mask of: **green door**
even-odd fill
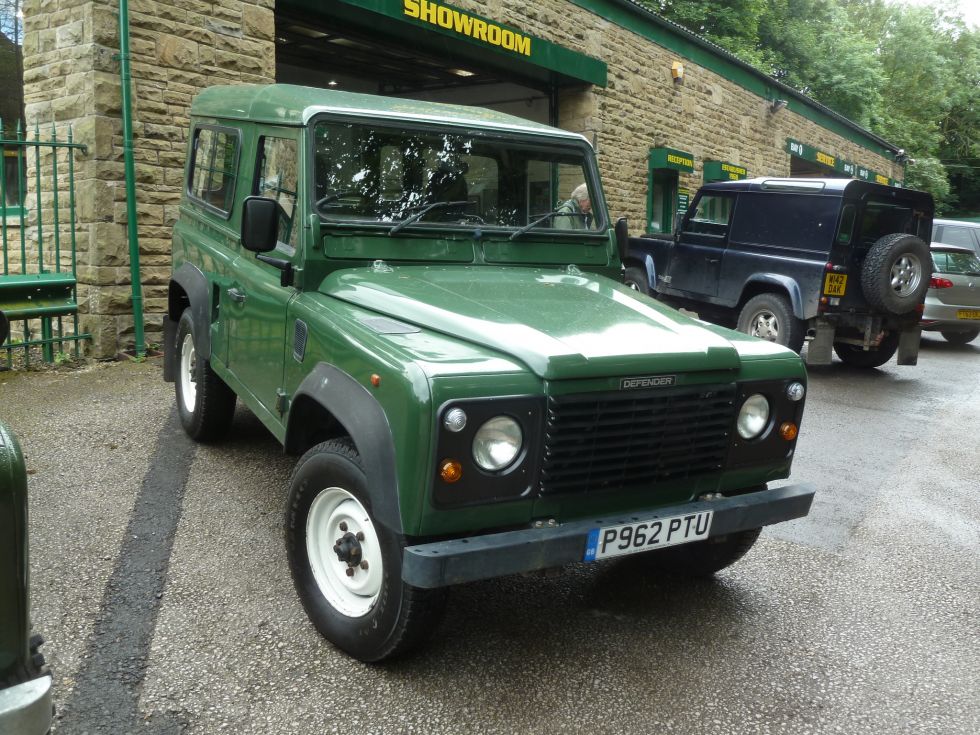
[[[673,218],[676,207],[678,192],[678,171],[669,169],[651,169],[648,185],[648,232],[655,233],[670,233],[672,229]]]
[[[281,285],[281,271],[275,267],[257,260],[254,254],[243,249],[232,270],[234,281],[228,289],[229,299],[227,312],[221,316],[229,323],[228,367],[257,402],[276,416],[276,393],[282,386],[285,349],[286,308],[288,301],[298,293],[294,287]],[[300,236],[297,196],[300,164],[298,133],[287,129],[271,128],[260,131],[256,142],[256,171],[251,194],[276,199],[282,207],[278,243],[270,255],[295,262]]]

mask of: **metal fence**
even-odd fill
[[[6,344],[0,346],[0,365],[13,366],[17,355],[23,358],[17,363],[27,367],[38,355],[46,362],[57,362],[71,356],[79,357],[80,342],[92,335],[79,333],[76,270],[76,228],[74,150],[86,151],[84,145],[73,142],[70,126],[65,138],[59,141],[57,127],[52,123],[49,136],[43,140],[40,126],[35,126],[32,137],[19,125],[7,133],[0,120],[0,149],[3,167],[0,177],[0,247],[2,251],[2,270],[0,274],[0,308],[11,322],[11,333]]]

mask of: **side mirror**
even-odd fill
[[[9,334],[9,322],[7,318],[1,310],[0,313],[0,345],[5,343]]]
[[[276,246],[280,218],[281,206],[277,201],[265,197],[249,196],[243,202],[243,206],[241,222],[241,239],[243,247],[251,252],[262,253],[272,251]]]
[[[621,261],[625,261],[628,251],[629,245],[628,222],[627,218],[623,217],[618,219],[614,229],[618,252]]]

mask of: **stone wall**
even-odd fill
[[[72,124],[76,141],[88,145],[87,154],[76,154],[76,197],[78,204],[78,276],[82,330],[94,334],[90,354],[106,358],[134,343],[126,216],[119,66],[118,3],[104,0],[25,0],[25,103],[28,125]],[[130,4],[130,32],[134,133],[141,268],[147,343],[159,341],[169,273],[171,228],[175,219],[186,152],[189,102],[204,87],[228,83],[268,83],[274,81],[274,0],[160,0],[136,0]]]
[[[896,178],[901,176],[900,167],[790,111],[770,112],[766,100],[687,60],[684,86],[674,86],[669,69],[678,56],[565,0],[488,0],[456,0],[456,5],[605,61],[610,69],[607,88],[564,88],[560,94],[559,125],[595,138],[611,216],[629,216],[637,233],[646,219],[648,150],[665,145],[694,153],[696,173],[681,176],[681,185],[693,190],[700,186],[702,161],[716,158],[745,166],[751,175],[789,175],[790,156],[783,150],[788,136]],[[117,3],[104,0],[25,0],[25,97],[28,126],[72,123],[76,140],[90,146],[86,155],[76,155],[80,288],[82,328],[94,335],[90,354],[104,358],[132,345],[132,313],[122,155]],[[225,83],[271,83],[275,77],[274,0],[134,0],[130,7],[137,199],[147,341],[158,341],[169,273],[171,228],[176,216],[187,143],[188,108],[195,93],[208,86]]]

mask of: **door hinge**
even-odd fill
[[[276,392],[275,408],[279,415],[283,415],[289,408],[289,399],[288,394],[281,389],[277,389]]]

